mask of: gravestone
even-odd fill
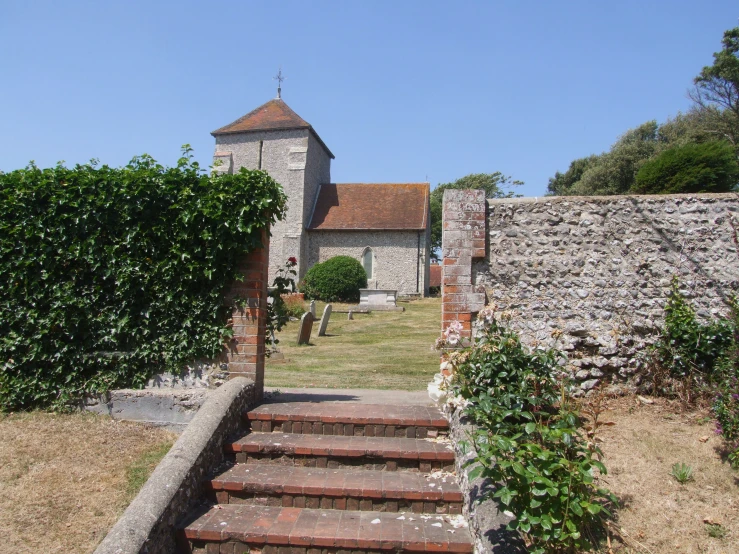
[[[314,318],[310,312],[305,312],[301,318],[300,322],[297,345],[308,344],[310,339]]]
[[[398,307],[396,303],[397,295],[397,290],[385,289],[360,289],[360,300],[359,307],[370,310],[391,311],[404,311],[404,308]]]
[[[325,336],[329,320],[332,310],[331,304],[327,304],[324,309],[324,311],[320,323],[318,336]]]
[[[315,302],[313,299],[310,303],[310,305],[309,310],[315,320],[316,317],[316,307]]]
[[[349,320],[353,320],[353,311],[351,310],[349,310],[347,319]]]

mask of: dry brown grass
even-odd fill
[[[29,553],[91,553],[132,498],[127,475],[128,468],[137,466],[151,451],[162,450],[162,444],[171,444],[176,436],[164,430],[89,414],[51,414],[35,412],[0,417],[0,543],[0,552]]]
[[[623,501],[615,526],[621,530],[623,541],[614,540],[613,553],[640,553],[733,554],[739,552],[739,472],[733,471],[721,458],[721,440],[714,432],[707,411],[682,412],[679,406],[662,399],[653,399],[654,404],[644,404],[636,398],[625,398],[610,402],[610,409],[601,417],[617,423],[600,431],[606,466],[609,470],[604,483]],[[670,474],[674,463],[684,463],[693,467],[694,479],[685,484],[679,484]],[[704,523],[705,519],[719,523],[725,534],[723,538],[711,538]]]

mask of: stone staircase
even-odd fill
[[[245,414],[247,432],[224,445],[231,462],[214,476],[208,485],[209,502],[179,530],[180,550],[187,553],[228,554],[256,553],[273,554],[352,554],[382,552],[437,552],[470,553],[473,549],[471,536],[461,515],[463,498],[454,474],[454,453],[448,441],[448,425],[437,409],[423,406],[378,405],[340,402],[264,404]]]

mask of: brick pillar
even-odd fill
[[[265,358],[265,345],[267,314],[267,295],[269,260],[269,233],[265,230],[262,237],[263,248],[254,251],[247,255],[239,265],[239,270],[244,277],[244,281],[236,281],[232,283],[226,295],[227,302],[241,301],[242,307],[234,307],[232,314],[234,336],[227,349],[226,355],[228,366],[229,377],[243,376],[253,380],[256,386],[255,399],[260,402],[263,398]]]
[[[462,336],[471,337],[471,323],[476,314],[485,306],[485,292],[476,292],[472,279],[472,259],[485,257],[486,209],[487,205],[484,192],[479,190],[445,190],[443,198],[442,222],[443,226],[442,237],[442,331],[454,320],[461,321],[463,328]]]

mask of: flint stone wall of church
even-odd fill
[[[398,290],[399,294],[411,294],[417,292],[416,274],[418,255],[418,231],[309,231],[308,263],[310,268],[316,263],[322,262],[339,255],[345,255],[355,258],[361,263],[365,247],[371,247],[374,255],[374,278],[368,282],[369,288],[388,289]],[[422,262],[420,274],[420,292],[424,294],[426,272]],[[425,233],[421,232],[421,248],[424,249]]]
[[[267,171],[271,177],[281,184],[288,199],[288,208],[285,221],[277,221],[271,229],[272,236],[271,241],[269,271],[271,282],[278,268],[282,267],[288,258],[293,256],[299,259],[301,268],[304,272],[305,262],[301,258],[301,248],[304,244],[303,234],[304,230],[303,217],[306,203],[311,205],[306,209],[311,210],[314,198],[304,198],[304,187],[315,192],[315,187],[305,187],[307,156],[303,156],[304,162],[301,169],[297,153],[292,154],[298,163],[289,164],[291,152],[296,149],[308,149],[312,146],[320,147],[307,130],[283,130],[273,131],[242,133],[216,136],[216,151],[232,153],[234,174],[242,167],[258,169],[259,141],[263,140],[262,155],[262,169]],[[316,168],[314,163],[310,168],[311,176],[317,178],[321,171],[320,167]]]
[[[555,197],[490,200],[487,207],[486,257],[472,262],[471,280],[477,291],[484,288],[490,301],[501,311],[513,312],[512,324],[528,344],[556,345],[552,333],[556,328],[564,332],[557,345],[567,351],[569,367],[583,390],[590,390],[603,378],[633,387],[640,384],[643,365],[640,357],[646,345],[653,342],[663,321],[665,305],[673,275],[679,276],[681,288],[702,319],[728,314],[727,297],[739,290],[739,260],[736,231],[739,227],[739,194],[707,194],[686,196]]]

